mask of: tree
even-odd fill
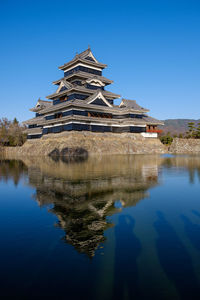
[[[200,123],[197,124],[196,133],[196,138],[200,138]]]
[[[17,119],[15,118],[14,117],[13,124],[14,125],[18,125],[19,123]]]
[[[199,139],[200,137],[200,123],[198,123],[195,127],[195,123],[193,122],[192,122],[188,123],[189,132],[188,130],[187,134],[187,138],[195,138]]]
[[[191,138],[195,138],[196,134],[195,129],[196,131],[195,124],[194,122],[189,122],[188,125],[189,131],[186,133],[188,133],[188,137]]]
[[[26,135],[24,132],[24,131],[26,127],[21,125],[17,120],[15,117],[13,121],[9,121],[7,118],[4,118],[0,119],[0,145],[3,146],[21,146],[26,140]]]

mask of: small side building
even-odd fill
[[[51,133],[59,133],[63,131],[84,131],[121,133],[125,132],[138,133],[145,137],[156,137],[159,131],[156,126],[164,124],[162,122],[147,115],[149,110],[138,105],[135,100],[122,99],[120,105],[115,105],[114,100],[120,98],[120,95],[110,92],[105,88],[114,82],[101,74],[107,65],[100,63],[94,56],[90,48],[81,53],[76,55],[71,61],[59,67],[64,73],[63,77],[52,83],[58,87],[54,94],[47,96],[48,101],[39,99],[35,107],[29,110],[35,112],[35,117],[24,122],[28,127],[27,131],[28,139],[40,138],[44,135]]]

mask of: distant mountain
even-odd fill
[[[188,130],[188,123],[190,122],[194,122],[196,126],[199,122],[200,124],[200,118],[199,120],[187,119],[168,119],[163,121],[165,125],[161,127],[159,127],[163,130],[163,134],[165,134],[169,132],[171,133],[171,135],[177,134],[178,136],[181,132],[183,134],[187,132]]]

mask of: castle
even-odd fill
[[[28,139],[40,138],[44,135],[52,133],[56,134],[65,131],[81,131],[122,133],[124,132],[137,133],[145,137],[156,137],[159,131],[156,126],[164,124],[162,122],[147,115],[149,110],[138,105],[135,100],[122,99],[119,105],[114,105],[114,100],[120,98],[120,95],[107,91],[106,87],[114,81],[102,76],[102,71],[108,66],[99,62],[94,56],[90,48],[77,55],[71,60],[58,68],[64,72],[64,77],[53,82],[53,84],[57,86],[57,90],[52,94],[46,97],[48,101],[38,99],[36,106],[30,110],[36,113],[35,117],[24,122],[28,127],[27,129]]]

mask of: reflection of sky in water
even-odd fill
[[[0,226],[1,246],[0,250],[1,276],[1,294],[3,299],[35,299],[38,295],[50,299],[193,299],[199,299],[200,281],[200,207],[199,199],[200,189],[200,158],[196,156],[166,156],[137,156],[102,158],[92,158],[84,162],[76,162],[69,164],[62,162],[54,162],[48,159],[41,161],[36,159],[20,161],[1,161],[0,170]]]

